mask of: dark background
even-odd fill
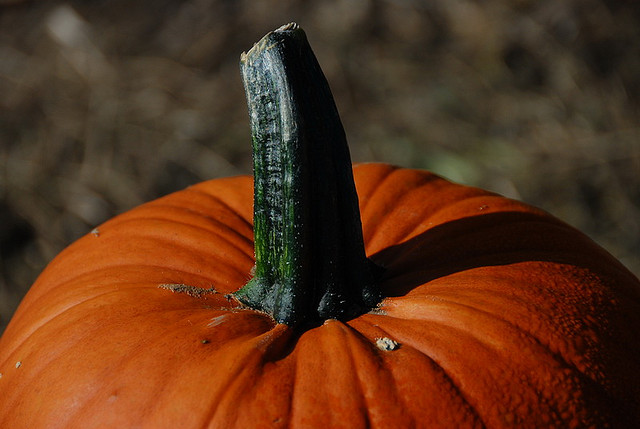
[[[419,0],[244,1],[240,0],[114,0],[56,1],[0,0],[0,332],[38,273],[64,247],[105,220],[136,205],[202,180],[251,172],[248,119],[238,68],[239,55],[268,31],[293,20],[303,26],[332,87],[349,138],[354,161],[381,161],[432,170],[458,182],[484,187],[542,207],[586,232],[636,273],[640,273],[640,13],[635,1]]]

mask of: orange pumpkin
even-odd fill
[[[168,428],[233,427],[345,427],[639,427],[640,400],[640,282],[618,262],[581,233],[539,209],[479,189],[453,184],[431,173],[379,164],[362,164],[353,168],[367,258],[385,270],[368,269],[383,300],[374,308],[366,308],[367,298],[327,319],[312,314],[321,294],[315,291],[294,321],[275,316],[272,307],[255,310],[240,290],[250,280],[254,263],[252,178],[245,177],[211,180],[146,204],[110,220],[68,247],[45,269],[22,302],[0,342],[0,428],[135,427]],[[290,44],[288,37],[304,41],[300,29],[289,25],[267,36]]]

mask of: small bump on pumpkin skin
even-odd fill
[[[21,367],[22,366],[22,362],[21,361],[17,361],[19,362],[16,362],[15,367],[16,369]]]
[[[384,351],[392,351],[397,349],[401,346],[400,345],[399,343],[387,337],[380,337],[382,338],[377,338],[375,339],[377,348]]]
[[[99,237],[100,236],[100,232],[98,228],[94,228],[90,233],[95,237]]]

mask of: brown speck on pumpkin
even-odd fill
[[[400,343],[397,342],[387,337],[380,337],[382,338],[377,338],[375,339],[376,343],[376,345],[380,350],[387,351],[392,351],[397,349],[400,347]]]
[[[490,206],[484,204],[480,206],[479,209],[481,211],[488,209],[489,207]]]
[[[210,340],[206,339],[201,340],[201,343],[204,344],[209,344],[210,342]]]
[[[188,295],[192,297],[199,298],[207,294],[214,294],[218,293],[213,287],[206,289],[199,287],[182,284],[162,284],[158,286],[158,288],[170,290],[175,293],[183,293]]]

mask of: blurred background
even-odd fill
[[[61,249],[105,220],[139,204],[205,179],[251,173],[249,125],[238,65],[239,55],[267,32],[295,19],[305,30],[331,85],[348,135],[354,161],[381,161],[431,170],[458,182],[483,187],[543,208],[587,233],[638,275],[640,269],[640,9],[635,1],[594,0],[542,1],[515,0],[337,0],[317,1],[271,0],[95,0],[73,1],[0,0],[0,333],[39,272]]]

